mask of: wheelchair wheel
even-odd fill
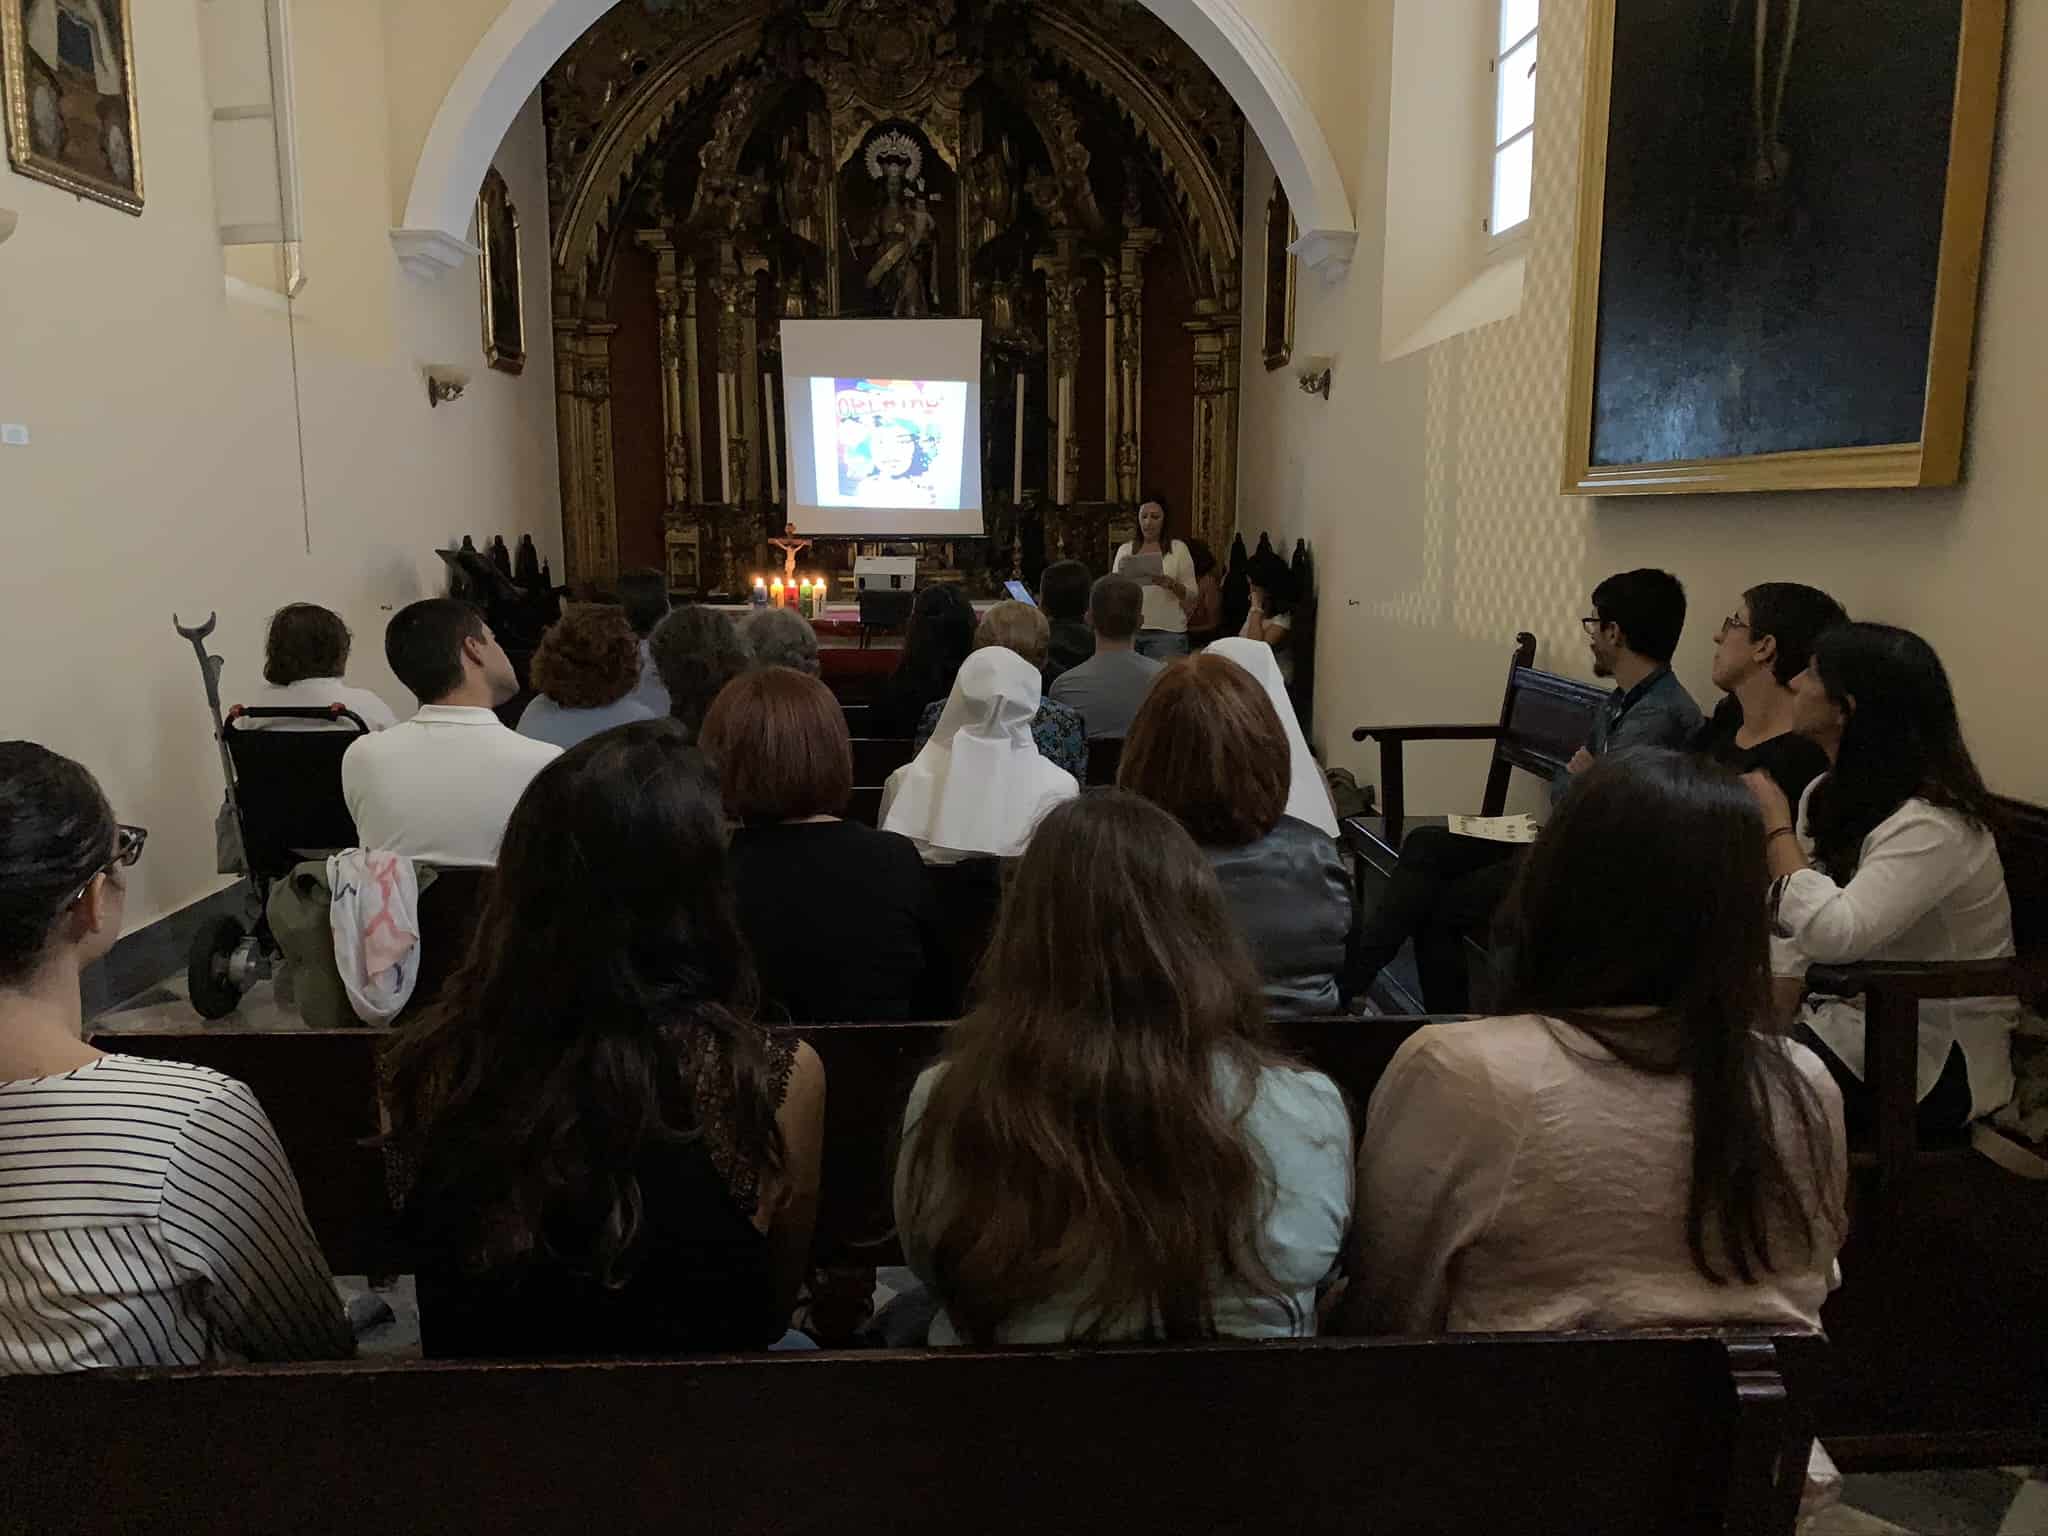
[[[195,935],[188,955],[188,986],[192,1004],[203,1019],[219,1019],[235,1011],[241,999],[242,989],[232,975],[231,964],[236,951],[246,937],[242,923],[235,916],[224,914],[208,920]]]

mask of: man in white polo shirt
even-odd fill
[[[510,661],[475,608],[450,598],[414,602],[394,616],[386,631],[386,655],[393,672],[422,703],[412,719],[351,744],[342,760],[343,792],[364,848],[397,853],[422,863],[448,867],[492,867],[511,812],[530,781],[560,753],[557,747],[521,736],[504,726],[492,711],[516,695],[518,684]]]

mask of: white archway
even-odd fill
[[[494,155],[524,103],[567,49],[615,4],[617,0],[509,0],[458,74],[436,113],[414,172],[402,226],[391,231],[394,246],[409,269],[426,274],[465,263],[476,254],[467,237],[476,195]],[[1236,101],[1276,168],[1302,233],[1295,249],[1307,265],[1338,277],[1348,264],[1357,238],[1354,215],[1335,159],[1320,124],[1291,73],[1231,0],[1140,0],[1194,49]]]

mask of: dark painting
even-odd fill
[[[7,97],[10,159],[18,171],[133,213],[143,207],[130,24],[126,0],[0,0],[0,95]]]
[[[522,373],[526,360],[520,246],[520,221],[503,176],[494,167],[488,174],[479,198],[477,215],[484,346],[488,364],[492,369],[514,374]]]
[[[1925,414],[1964,0],[1868,0],[1852,5],[1746,0],[1622,0],[1616,5],[1590,459],[1594,467],[1654,463],[1919,442]]]

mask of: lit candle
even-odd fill
[[[752,602],[753,606],[765,606],[768,600],[768,594],[764,578],[756,576],[753,583]]]
[[[1013,479],[1012,496],[1013,506],[1021,506],[1023,487],[1027,377],[1020,369],[1017,375],[1015,414],[1015,427],[1013,441]]]
[[[783,582],[779,576],[770,583],[770,599],[774,607],[781,608],[785,605],[785,590]]]
[[[798,613],[807,619],[812,616],[813,604],[812,585],[808,577],[803,577],[799,584]]]

